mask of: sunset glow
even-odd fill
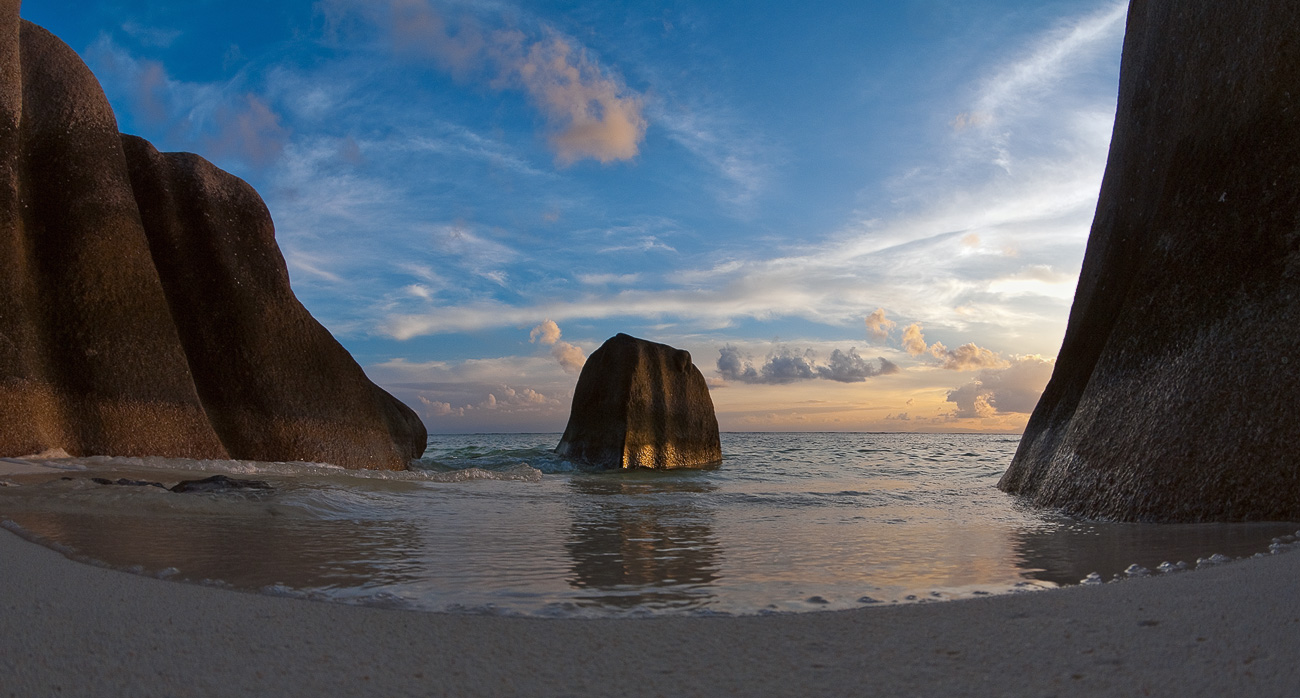
[[[1110,141],[1126,4],[1109,0],[777,4],[727,3],[530,3],[415,0],[290,0],[180,3],[87,1],[72,13],[54,3],[24,2],[23,16],[47,28],[81,54],[106,89],[123,131],[150,138],[160,149],[195,151],[253,184],[271,210],[296,294],[380,384],[418,411],[431,432],[561,431],[583,359],[618,331],[687,349],[708,381],[723,431],[1021,431],[1051,371],[1068,316]]]

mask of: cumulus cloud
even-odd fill
[[[547,319],[542,323],[533,328],[530,332],[530,343],[539,343],[546,346],[554,345],[559,339],[561,335],[561,331],[558,326],[553,320]]]
[[[450,402],[438,400],[439,395],[432,398],[425,394],[418,394],[417,398],[424,407],[424,417],[464,417],[476,412],[491,411],[503,414],[536,412],[544,408],[554,408],[562,403],[559,399],[549,397],[531,388],[516,389],[508,385],[498,385],[491,387],[467,385],[465,386],[448,386],[445,392],[457,394],[463,399],[470,397],[468,401],[457,407]],[[490,390],[482,400],[469,396],[476,389],[481,390],[486,389]]]
[[[903,348],[912,356],[920,356],[927,353],[942,362],[942,368],[949,370],[964,371],[984,369],[1002,368],[1010,365],[993,351],[968,343],[951,350],[939,341],[927,346],[920,323],[913,323],[904,330],[902,341]]]
[[[459,18],[452,23],[426,0],[388,0],[386,17],[398,49],[427,57],[461,80],[485,74],[494,89],[521,89],[549,123],[548,141],[560,164],[567,165],[587,157],[605,163],[636,157],[648,123],[643,115],[643,99],[597,63],[582,46],[548,28],[540,39],[517,29],[486,30],[471,18]],[[378,20],[376,5],[357,3],[362,12]]]
[[[552,37],[549,41],[535,43],[529,47],[525,61],[512,67],[529,95],[537,102],[555,129],[549,139],[561,163],[569,164],[583,158],[592,158],[604,163],[636,157],[647,126],[642,113],[642,98],[629,93],[619,82],[604,75],[600,68],[581,51],[562,39]]]
[[[829,362],[821,363],[817,361],[815,352],[811,349],[803,351],[786,347],[780,347],[769,354],[762,366],[755,366],[752,358],[734,345],[726,345],[719,349],[720,356],[717,362],[717,370],[723,379],[754,384],[785,384],[819,378],[841,382],[862,382],[869,378],[881,375],[896,373],[899,369],[896,365],[880,356],[875,364],[864,359],[851,347],[847,352],[837,349],[832,352]]]
[[[1015,359],[1004,368],[981,371],[976,378],[966,384],[948,392],[946,400],[958,406],[952,416],[959,418],[979,418],[1011,413],[1030,413],[1034,408],[1052,373],[1055,361],[1036,356],[1028,356]]]
[[[567,342],[560,340],[561,330],[554,321],[548,319],[534,327],[530,332],[530,343],[538,343],[544,346],[551,346],[551,355],[566,373],[579,373],[585,364],[586,356],[580,348]]]
[[[717,362],[717,371],[726,379],[753,383],[762,382],[758,371],[752,364],[748,356],[743,353],[740,349],[731,345],[726,345],[719,350],[720,356]]]
[[[565,372],[573,374],[579,373],[585,364],[586,356],[580,348],[574,345],[562,341],[556,343],[552,349],[551,354],[561,366]]]
[[[878,342],[883,342],[887,340],[890,332],[896,327],[896,323],[886,318],[885,310],[882,308],[878,308],[866,318],[865,323],[871,338]]]
[[[898,372],[898,367],[883,357],[878,357],[878,363],[874,364],[864,359],[856,352],[856,348],[850,348],[847,353],[837,349],[833,351],[827,364],[817,367],[818,377],[839,382],[863,382],[868,378]]]
[[[460,416],[464,416],[464,408],[453,408],[450,403],[433,400],[423,395],[417,395],[419,401],[427,408],[426,412],[426,416],[445,416],[453,414]]]
[[[902,343],[903,349],[913,356],[919,356],[927,351],[927,345],[923,337],[921,325],[918,323],[914,323],[905,328],[902,339]]]
[[[959,346],[954,349],[949,349],[939,342],[935,342],[929,349],[930,354],[943,362],[943,368],[949,370],[964,371],[1005,367],[1010,365],[996,353],[971,343]]]

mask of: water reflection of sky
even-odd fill
[[[591,473],[547,459],[552,436],[473,436],[472,448],[451,441],[434,469],[443,474],[473,467],[488,473],[519,473],[521,458],[547,470],[539,480],[484,480],[370,479],[341,471],[241,464],[242,477],[261,467],[276,491],[249,495],[179,495],[156,488],[95,485],[84,471],[0,490],[0,515],[39,537],[113,566],[190,581],[217,580],[234,587],[423,609],[558,615],[606,615],[709,612],[746,613],[852,608],[883,602],[942,599],[1076,583],[1094,571],[1108,580],[1135,563],[1153,570],[1162,561],[1192,563],[1216,553],[1238,558],[1267,550],[1271,538],[1295,532],[1300,524],[1145,525],[1078,522],[1029,509],[993,487],[1016,442],[1006,437],[890,435],[724,435],[727,462],[715,471]],[[94,474],[174,482],[222,464],[171,463],[185,468],[99,460]]]

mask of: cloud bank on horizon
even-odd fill
[[[143,135],[164,149],[196,151],[252,183],[268,202],[298,296],[382,384],[421,412],[431,431],[559,431],[586,355],[618,331],[687,348],[709,380],[723,429],[1020,430],[1048,378],[1062,336],[1104,167],[1113,116],[1126,3],[1110,0],[836,3],[758,10],[744,4],[524,4],[454,0],[283,0],[186,4],[90,0],[78,14],[28,2],[22,13],[70,43],[99,76],[125,130]]]

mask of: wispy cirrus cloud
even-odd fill
[[[171,47],[184,33],[178,29],[148,25],[132,20],[127,20],[120,25],[121,30],[141,44],[148,46],[162,48]]]
[[[717,176],[721,178],[722,184],[717,186],[718,198],[734,207],[747,208],[770,184],[773,177],[771,148],[764,146],[765,139],[743,126],[741,120],[716,105],[691,105],[659,102],[652,105],[651,113],[656,123],[664,128],[671,140],[689,152]]]
[[[969,119],[961,132],[936,133],[935,138],[950,145],[946,157],[915,167],[890,181],[874,212],[818,237],[791,230],[784,255],[736,247],[727,261],[680,268],[660,283],[603,294],[572,293],[524,307],[512,307],[489,300],[417,314],[391,314],[382,320],[384,331],[399,339],[434,332],[525,324],[538,315],[566,321],[622,317],[719,329],[739,322],[794,318],[842,328],[861,323],[872,308],[890,308],[894,318],[923,321],[945,341],[985,327],[1017,339],[1018,349],[1049,353],[1058,345],[1105,163],[1114,104],[1114,90],[1076,79],[1116,60],[1123,29],[1123,4],[1109,3],[1096,12],[1064,21],[972,87],[964,111],[989,115],[979,120]],[[971,366],[971,362],[953,357],[953,365]]]
[[[291,135],[277,110],[261,95],[238,79],[206,84],[173,79],[161,62],[137,57],[104,33],[87,51],[87,59],[109,94],[133,105],[132,114],[149,125],[166,129],[170,139],[191,150],[200,150],[219,164],[232,159],[246,166],[264,169],[279,159]]]

